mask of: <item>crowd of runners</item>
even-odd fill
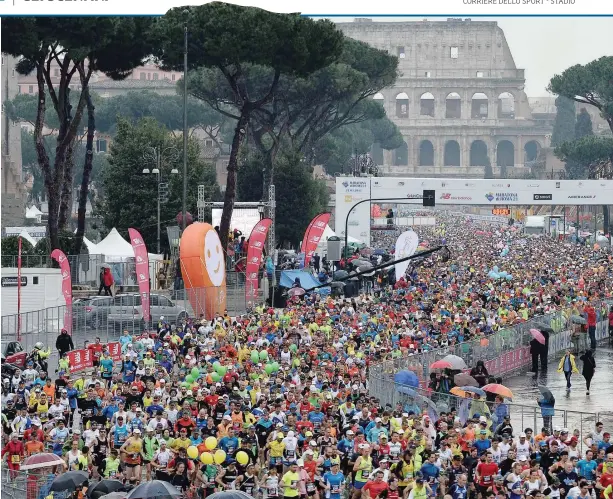
[[[454,411],[433,417],[401,407],[382,406],[375,394],[369,392],[368,369],[375,362],[493,334],[503,327],[563,308],[581,317],[587,305],[612,296],[611,262],[604,252],[543,237],[524,237],[515,227],[482,225],[465,217],[444,216],[436,228],[419,228],[423,247],[446,243],[452,254],[447,262],[435,255],[409,268],[407,275],[393,287],[382,277],[375,284],[372,293],[349,299],[311,294],[291,300],[283,310],[261,306],[239,316],[220,315],[210,321],[188,319],[179,324],[162,323],[138,336],[125,332],[120,337],[123,360],[115,363],[99,340],[91,343],[96,359],[93,372],[68,375],[67,366],[61,366],[56,380],[31,368],[16,375],[2,408],[3,456],[14,479],[27,457],[47,451],[61,457],[66,465],[39,471],[39,481],[66,470],[83,470],[90,474],[90,487],[99,480],[120,479],[129,487],[150,479],[168,480],[188,497],[205,497],[219,490],[240,490],[259,498],[365,499],[447,497],[454,499],[502,497],[612,499],[613,455],[608,430],[599,423],[589,435],[577,435],[575,429],[557,428],[551,434],[536,428],[513,428],[507,419],[494,423],[490,415],[471,412],[471,418],[463,423]],[[390,250],[391,237],[373,241],[373,249]],[[31,498],[48,495],[40,486]]]

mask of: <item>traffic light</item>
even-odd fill
[[[435,205],[435,190],[423,190],[423,206],[426,207],[434,207]]]

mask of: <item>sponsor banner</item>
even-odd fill
[[[535,194],[534,193],[533,198],[535,201],[550,201],[553,199],[553,195],[551,194]]]
[[[63,328],[68,331],[68,334],[72,334],[72,295],[71,274],[69,261],[64,253],[60,249],[56,249],[51,252],[51,257],[59,264],[62,277],[62,292],[65,299],[66,307],[64,315],[64,324]]]
[[[118,342],[112,342],[107,344],[107,347],[110,355],[114,362],[115,361],[120,361],[122,356],[121,353],[121,344]]]
[[[312,258],[329,222],[331,217],[331,213],[322,213],[313,218],[305,234],[300,252],[305,255],[304,262],[304,267],[308,268],[311,258]]]
[[[74,350],[68,353],[67,355],[70,366],[70,373],[80,372],[81,370],[93,367],[93,351],[89,349],[82,349],[80,350]]]
[[[265,242],[269,228],[272,222],[268,217],[259,221],[253,228],[249,237],[248,243],[246,267],[246,282],[245,293],[246,303],[254,304],[257,300],[259,283],[258,276],[264,248]]]
[[[395,260],[399,260],[413,255],[418,247],[419,241],[418,234],[411,230],[401,233],[397,240],[395,247]],[[395,269],[396,283],[404,276],[409,265],[410,261],[405,261],[395,264]]]
[[[357,203],[376,196],[371,196],[371,178],[365,177],[336,177],[335,233],[339,238],[344,239],[345,233],[345,223],[348,221],[347,231],[349,236],[352,237],[369,246],[370,242],[370,202],[364,202],[354,208]],[[381,191],[378,198],[389,198],[390,196]],[[422,196],[421,190],[418,196]],[[347,216],[350,211],[349,218]]]
[[[140,233],[135,229],[129,227],[128,231],[135,258],[135,269],[141,298],[143,317],[145,323],[149,323],[151,319],[150,304],[150,287],[149,264],[147,248]]]

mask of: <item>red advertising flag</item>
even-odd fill
[[[308,237],[308,235],[313,225],[313,224],[317,218],[317,216],[310,221],[308,226],[305,232],[305,234],[302,240],[300,249],[300,253],[305,253],[306,245]]]
[[[86,368],[85,364],[86,358],[86,350],[74,350],[67,353],[70,366],[70,373],[78,372]]]
[[[149,323],[151,319],[150,304],[150,287],[149,264],[147,248],[142,237],[138,231],[130,227],[128,231],[135,258],[135,267],[141,300],[144,323]]]
[[[303,246],[300,251],[305,254],[304,267],[308,268],[311,258],[312,258],[330,220],[331,213],[323,213],[316,216],[311,222],[308,227],[303,240]]]
[[[68,334],[72,334],[72,291],[70,265],[65,253],[58,249],[52,251],[51,256],[59,265],[62,278],[62,292],[65,298],[66,308],[64,315],[64,323],[63,328],[67,330]]]
[[[107,346],[109,353],[113,361],[120,361],[121,359],[121,346],[119,342],[111,342],[113,343],[108,343]]]
[[[245,291],[246,303],[255,303],[258,295],[258,275],[263,253],[264,245],[272,220],[268,218],[264,218],[255,225],[249,237],[248,243],[246,267],[246,286]]]

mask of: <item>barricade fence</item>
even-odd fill
[[[529,344],[532,338],[529,330],[550,327],[554,332],[549,339],[549,359],[554,358],[568,349],[577,349],[586,339],[587,334],[583,333],[578,337],[571,327],[571,310],[564,310],[551,314],[535,317],[525,322],[519,323],[490,335],[452,346],[410,355],[406,357],[385,361],[369,368],[369,392],[378,398],[382,405],[394,407],[399,403],[406,410],[422,411],[428,408],[447,411],[453,408],[458,409],[463,399],[450,394],[432,393],[427,389],[431,372],[429,365],[451,354],[461,357],[469,367],[474,367],[479,360],[483,361],[490,375],[504,378],[531,369],[531,358]],[[592,431],[596,420],[601,420],[606,424],[613,425],[613,412],[603,412],[598,414],[557,409],[549,426],[571,426],[581,430]],[[530,426],[538,433],[543,425],[540,407],[511,403],[510,407],[511,421],[523,428]],[[601,342],[609,337],[607,314],[613,302],[603,301],[596,307],[597,315],[596,341]],[[416,373],[420,381],[420,387],[416,389],[400,385],[394,382],[394,375],[400,370],[409,370]]]
[[[50,488],[54,478],[63,472],[57,466],[53,468],[46,468],[38,470],[24,471],[10,471],[2,466],[1,485],[2,496],[11,499],[44,499],[51,493]],[[53,492],[53,499],[67,499],[72,493],[65,491],[63,492]]]

